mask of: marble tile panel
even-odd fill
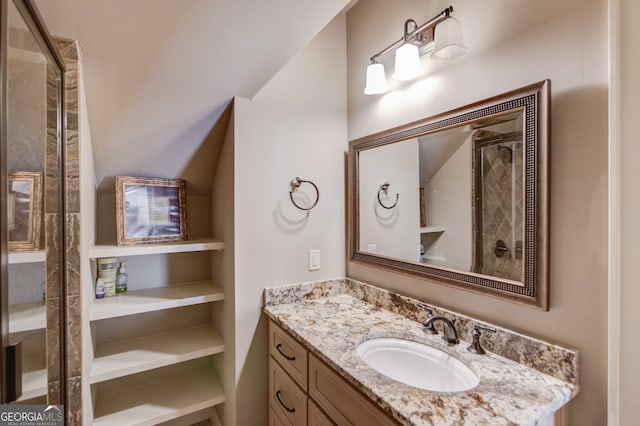
[[[80,214],[67,214],[67,233],[66,237],[67,241],[66,246],[67,247],[66,254],[66,268],[67,290],[67,295],[70,296],[80,295],[81,289],[80,266]]]
[[[49,380],[48,385],[48,402],[55,404],[62,404],[62,401],[60,389],[60,380],[53,381]]]
[[[66,355],[67,359],[67,377],[82,376],[82,356],[81,333],[82,329],[81,314],[81,296],[77,296],[71,296],[67,298],[67,351]]]
[[[60,380],[61,355],[60,350],[60,335],[61,331],[60,320],[60,298],[48,298],[46,302],[46,320],[47,324],[46,335],[46,362],[48,381],[51,382]]]
[[[60,284],[59,241],[58,232],[59,228],[58,223],[58,214],[47,213],[44,217],[45,246],[47,247],[46,258],[46,270],[45,293],[45,298],[58,298],[60,295]]]
[[[82,409],[81,386],[81,379],[80,375],[75,377],[70,377],[67,382],[67,392],[68,398],[67,405],[65,408],[68,414],[68,426],[82,426]]]
[[[51,38],[53,43],[58,51],[58,52],[66,64],[70,60],[78,60],[78,55],[77,42],[78,41],[59,36],[52,36]]]

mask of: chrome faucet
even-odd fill
[[[443,316],[433,316],[424,323],[426,329],[432,326],[435,321],[441,321],[444,325],[444,332],[443,339],[450,345],[454,345],[459,343],[457,332],[454,325],[455,320],[450,320]]]

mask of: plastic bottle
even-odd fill
[[[125,268],[126,262],[122,261],[124,262],[120,262],[120,266],[116,278],[116,294],[122,294],[126,293],[127,289],[128,280],[128,276]]]
[[[95,295],[96,299],[101,299],[105,297],[105,289],[104,282],[102,278],[98,278],[96,281]]]

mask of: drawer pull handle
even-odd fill
[[[288,360],[293,361],[296,359],[295,356],[289,356],[282,352],[282,350],[280,349],[282,345],[281,344],[277,344],[276,348],[281,355]]]
[[[280,398],[281,391],[279,389],[276,393],[276,398],[278,401],[286,411],[290,413],[294,413],[295,412],[295,408],[290,408],[286,406]]]

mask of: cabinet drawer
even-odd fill
[[[283,421],[295,426],[301,425],[305,425],[307,420],[307,397],[303,390],[291,379],[280,365],[271,356],[269,359],[269,405]]]
[[[308,354],[307,349],[289,335],[271,320],[269,328],[269,336],[270,354],[298,384],[305,392],[307,389],[307,376]]]
[[[385,425],[394,425],[398,424],[338,374],[312,354],[309,360],[309,395],[338,425],[360,425],[364,426]]]
[[[308,402],[308,426],[335,426],[335,423],[329,419],[326,415],[317,405],[313,400],[309,399]]]

